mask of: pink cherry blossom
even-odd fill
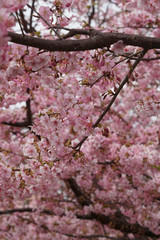
[[[0,0],[0,148],[0,239],[66,240],[75,239],[144,239],[149,240],[160,239],[160,228],[159,224],[160,214],[159,206],[160,198],[160,104],[159,78],[160,74],[159,17],[160,1],[154,0],[116,0],[112,1],[60,0],[48,1],[12,0],[6,1]]]
[[[124,44],[122,40],[119,41],[113,45],[112,49],[115,53],[116,54],[123,54],[124,53],[124,49],[126,45]]]
[[[36,148],[32,145],[28,144],[25,144],[23,148],[23,152],[24,156],[27,156],[31,158],[36,158],[38,156]]]

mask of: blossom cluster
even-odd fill
[[[65,240],[74,239],[103,238],[114,239],[128,236],[129,240],[138,238],[141,233],[146,237],[160,238],[160,211],[159,207],[160,195],[160,131],[159,108],[160,94],[159,89],[160,63],[158,50],[149,50],[134,71],[130,74],[134,63],[141,52],[141,48],[125,45],[122,40],[107,48],[81,52],[49,52],[8,42],[7,31],[14,31],[19,26],[22,33],[45,39],[56,39],[57,45],[62,39],[69,38],[73,40],[93,37],[84,35],[93,28],[100,31],[119,31],[131,34],[139,34],[153,37],[158,36],[159,18],[158,12],[160,7],[159,1],[153,0],[146,1],[130,0],[101,1],[73,0],[37,1],[33,8],[29,0],[11,0],[6,3],[4,0],[0,2],[1,11],[0,16],[0,165],[0,239],[25,239],[46,239]],[[82,31],[78,34],[68,30],[77,21]],[[125,77],[129,76],[128,82],[120,92],[117,98],[115,97]],[[30,19],[25,13],[30,10]]]

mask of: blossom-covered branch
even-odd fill
[[[153,233],[148,229],[140,226],[138,223],[132,224],[127,222],[125,217],[119,212],[116,212],[115,214],[107,216],[106,215],[92,212],[90,214],[86,215],[77,215],[78,218],[81,219],[95,220],[105,225],[108,225],[113,228],[117,230],[123,231],[125,233],[131,233],[136,234],[142,236],[148,237],[159,238],[160,236]]]
[[[120,85],[117,90],[114,94],[111,100],[105,109],[94,124],[93,125],[93,126],[91,127],[96,128],[101,121],[109,110],[110,110],[111,107],[115,101],[120,92],[123,88],[126,83],[127,83],[131,75],[145,54],[146,54],[147,50],[148,49],[144,49],[139,56],[139,57],[134,63],[131,67],[128,73]],[[85,141],[87,140],[88,136],[85,136],[75,147],[74,145],[74,149],[80,148]]]
[[[127,222],[127,218],[122,215],[121,212],[118,211],[114,214],[107,216],[103,214],[91,212],[90,214],[84,215],[78,214],[75,216],[79,219],[84,220],[95,220],[100,223],[108,226],[111,228],[121,231],[127,234],[128,233],[132,233],[137,235],[137,239],[139,239],[138,235],[139,236],[149,238],[147,237],[159,238],[160,236],[153,233],[147,228],[142,227],[137,223],[132,224],[132,223]],[[8,210],[0,211],[0,215],[3,215],[17,213],[32,213],[36,212],[36,209],[32,208],[18,208],[16,209],[12,209]],[[41,214],[54,215],[55,215],[53,211],[46,209],[45,209],[41,211]]]

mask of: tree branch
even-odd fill
[[[32,122],[32,118],[31,105],[31,100],[29,97],[28,100],[26,102],[26,120],[23,122],[1,122],[2,124],[11,126],[16,127],[27,128],[31,129]],[[27,92],[29,95],[29,91],[30,91],[28,87]]]
[[[23,121],[25,122],[14,122],[16,123],[12,122],[1,122],[2,124],[7,125],[14,127],[26,128],[30,128],[27,121]]]
[[[88,206],[93,203],[92,202],[84,193],[83,193],[81,189],[73,178],[69,178],[64,182],[68,183],[69,187],[71,188],[75,195],[79,203],[82,207],[87,206]]]
[[[29,126],[33,125],[32,124],[32,118],[31,105],[31,101],[30,96],[26,102],[26,110],[27,110],[26,114],[28,125]],[[28,95],[30,93],[30,89],[28,87],[27,91]]]
[[[2,211],[0,211],[0,215],[4,215],[16,213],[16,212],[23,213],[28,212],[32,213],[36,212],[36,209],[32,208],[17,208],[13,209],[10,209]],[[40,212],[46,214],[50,215],[54,215],[55,214],[51,211],[47,209],[45,209]]]
[[[88,24],[90,27],[91,23],[91,22],[95,14],[95,0],[92,0],[92,3],[89,10],[91,9],[91,12],[88,13]]]
[[[75,216],[79,219],[84,220],[95,220],[99,222],[104,225],[106,225],[113,229],[121,231],[123,233],[127,233],[125,234],[132,233],[138,236],[136,239],[139,239],[139,237],[146,237],[145,239],[147,239],[147,237],[159,238],[160,236],[160,235],[157,235],[152,232],[147,228],[141,227],[138,223],[132,224],[128,222],[127,221],[125,216],[119,211],[118,211],[112,215],[109,215],[107,216],[103,214],[91,212],[90,214],[82,215],[78,214]],[[0,211],[0,215],[4,215],[16,213],[17,212],[22,213],[29,212],[27,213],[32,213],[36,212],[36,209],[30,208],[18,208],[16,209],[12,209],[8,210]],[[41,211],[41,213],[49,215],[55,215],[53,211],[46,209],[45,209]]]
[[[136,235],[136,234],[140,236],[150,237],[159,238],[160,236],[160,235],[157,235],[152,232],[147,228],[141,227],[138,223],[132,224],[126,221],[126,217],[121,214],[121,212],[116,212],[115,214],[106,216],[107,215],[91,212],[90,214],[84,215],[77,215],[77,218],[82,219],[91,220],[95,220],[105,225],[107,225],[111,227],[113,229],[121,231],[123,233],[132,233]]]
[[[113,44],[119,41],[119,40],[123,40],[124,44],[129,45],[145,48],[143,49],[160,49],[160,39],[158,38],[148,37],[137,35],[130,34],[116,33],[103,33],[96,31],[95,30],[93,36],[87,39],[75,40],[57,39],[59,40],[51,40],[39,38],[34,37],[26,35],[24,37],[22,34],[18,34],[13,32],[8,32],[8,36],[10,37],[10,41],[15,43],[40,49],[44,49],[50,51],[67,51],[65,52],[74,51],[82,51],[95,49],[107,47],[108,49],[112,43]]]

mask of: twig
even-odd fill
[[[55,29],[42,17],[40,13],[39,13],[32,7],[28,4],[27,5],[29,8],[33,9],[34,12],[47,24],[45,25],[48,25],[50,29],[52,29],[56,35],[57,35],[60,40],[61,38],[61,36],[57,33],[59,32],[55,31]]]
[[[35,1],[36,0],[32,0],[32,3],[30,15],[30,30],[32,30],[32,24],[33,12]]]
[[[118,95],[124,86],[128,81],[132,73],[138,64],[141,60],[141,58],[145,55],[148,50],[144,49],[141,53],[139,57],[134,63],[128,73],[124,79],[115,93],[111,100],[106,108],[97,120],[93,126],[93,128],[96,128],[100,122],[109,110],[112,105],[116,99]]]
[[[16,13],[15,13],[20,27],[22,34],[24,37],[24,32],[19,18],[17,11]]]
[[[100,79],[104,77],[105,77],[106,74],[103,74],[91,84],[90,83],[90,87],[94,87],[92,86],[94,85],[98,82],[99,82]]]
[[[92,12],[88,14],[88,24],[90,27],[91,23],[91,22],[95,14],[95,0],[92,0],[92,6],[89,8],[93,9],[90,11]]]

